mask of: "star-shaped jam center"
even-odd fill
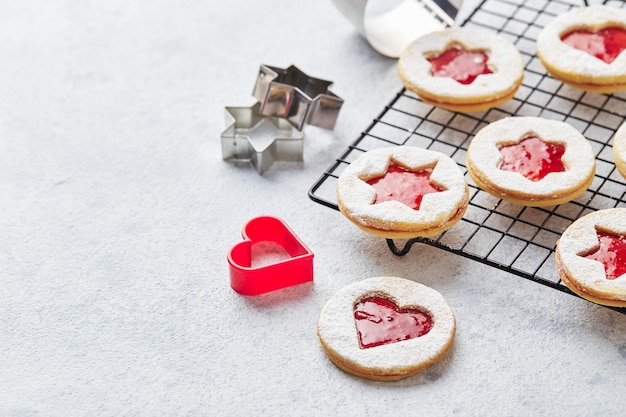
[[[449,77],[462,84],[471,84],[479,75],[492,73],[488,66],[488,57],[483,51],[468,51],[458,46],[454,46],[435,56],[427,58],[431,65],[431,75],[438,77]]]
[[[591,252],[584,254],[578,254],[580,256],[600,262],[603,264],[607,280],[612,280],[617,278],[626,273],[626,236],[606,232],[600,230],[596,230],[597,235],[599,242],[599,246]]]
[[[506,171],[518,172],[527,178],[532,181],[538,181],[544,178],[548,174],[552,172],[564,172],[566,169],[561,159],[565,151],[565,146],[561,144],[548,143],[536,136],[530,135],[522,139],[519,143],[515,144],[500,146],[499,149],[501,157],[499,168]]]
[[[376,192],[375,204],[381,203],[387,201],[398,201],[415,210],[419,210],[424,195],[431,193],[444,191],[445,189],[430,182],[431,169],[427,169],[419,171],[412,171],[395,163],[390,163],[385,174],[376,178],[371,179],[366,182],[375,188]]]
[[[621,27],[609,27],[597,31],[586,29],[578,29],[565,34],[560,38],[564,43],[572,47],[585,52],[609,64],[615,60],[626,47],[626,30]]]

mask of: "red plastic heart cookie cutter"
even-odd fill
[[[283,220],[272,216],[262,216],[251,219],[242,230],[243,241],[233,246],[228,255],[228,261],[230,268],[230,277],[231,287],[237,292],[244,295],[257,295],[303,283],[313,280],[313,253]],[[273,242],[283,247],[290,257],[267,265],[256,267],[252,265],[252,245],[259,242]]]

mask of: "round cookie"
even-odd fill
[[[616,132],[613,138],[613,142],[612,146],[616,168],[622,176],[626,178],[626,123],[623,123],[620,127]]]
[[[567,123],[536,117],[508,117],[489,124],[478,132],[469,145],[466,157],[468,172],[477,186],[495,196],[516,204],[528,206],[549,206],[565,203],[583,194],[593,181],[595,170],[595,156],[591,146],[584,136]]]
[[[354,283],[338,291],[323,307],[319,315],[317,326],[317,334],[324,349],[332,362],[343,370],[360,377],[382,381],[398,380],[412,375],[442,359],[451,347],[454,339],[456,326],[453,312],[441,294],[428,287],[410,280],[394,277],[375,277]]]
[[[469,199],[469,190],[462,171],[452,159],[443,153],[410,146],[397,146],[368,151],[357,158],[340,174],[337,185],[337,196],[339,209],[343,215],[359,227],[369,233],[387,238],[406,238],[435,236],[450,228],[460,220],[466,211]]]
[[[487,31],[471,28],[450,28],[439,31],[432,32],[417,39],[407,47],[399,59],[398,70],[405,87],[419,96],[424,102],[454,111],[471,112],[483,110],[497,106],[511,99],[515,94],[523,79],[523,62],[518,50],[506,39]]]
[[[599,304],[618,307],[626,307],[626,208],[616,208],[596,211],[581,217],[569,226],[562,235],[557,243],[555,256],[557,270],[564,284],[575,293],[586,299]]]
[[[547,24],[537,37],[537,55],[549,73],[554,77],[575,88],[598,93],[610,93],[626,89],[626,54],[620,52],[626,45],[626,9],[595,5],[577,8],[561,14]],[[617,44],[607,45],[605,39],[611,39]]]

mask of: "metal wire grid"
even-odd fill
[[[405,255],[416,242],[425,243],[489,265],[575,296],[561,281],[556,270],[554,255],[557,239],[574,220],[589,212],[601,209],[626,206],[626,182],[615,168],[611,144],[613,134],[623,121],[626,113],[626,93],[607,95],[586,93],[563,84],[549,76],[536,56],[535,49],[536,36],[546,23],[572,7],[587,4],[602,3],[616,7],[626,7],[623,1],[529,0],[522,2],[515,0],[484,0],[465,22],[464,26],[491,30],[510,40],[520,51],[525,64],[524,80],[514,99],[497,108],[478,113],[462,114],[436,108],[422,102],[412,93],[402,89],[358,138],[343,152],[310,189],[309,196],[313,201],[337,210],[336,189],[337,178],[349,163],[368,150],[395,145],[417,146],[442,152],[450,156],[464,169],[467,146],[476,132],[489,123],[507,116],[537,116],[564,121],[574,126],[590,141],[596,154],[596,173],[593,183],[585,194],[571,202],[553,207],[537,208],[519,206],[496,198],[476,187],[465,170],[471,196],[468,210],[462,221],[437,237],[405,240],[401,248],[391,239],[386,240],[390,249],[395,255]],[[625,314],[626,308],[611,308]]]

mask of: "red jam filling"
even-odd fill
[[[535,136],[529,136],[521,140],[518,144],[503,146],[499,148],[502,157],[499,168],[506,171],[518,172],[527,178],[532,181],[538,181],[545,177],[548,173],[555,172],[563,172],[566,170],[561,158],[565,151],[565,146],[560,144],[547,143]]]
[[[617,57],[626,47],[626,29],[619,27],[611,27],[595,31],[584,29],[575,30],[562,36],[561,40],[566,44],[574,48],[584,51],[597,58],[609,64],[614,61]]]
[[[487,67],[488,57],[484,52],[478,51],[468,51],[457,47],[453,47],[448,49],[441,54],[427,59],[431,65],[431,75],[438,77],[449,77],[462,84],[471,84],[480,74],[490,74],[493,72]]]
[[[372,179],[366,182],[375,188],[376,192],[376,197],[374,204],[381,203],[387,201],[398,201],[415,210],[419,210],[423,196],[430,193],[443,191],[444,189],[430,183],[430,178],[431,170],[426,170],[415,172],[411,171],[401,166],[391,163],[388,168],[387,171],[383,176]]]
[[[598,248],[592,252],[583,257],[603,263],[607,280],[613,280],[626,273],[626,236],[622,236],[608,233],[597,230],[597,234],[600,244]]]
[[[378,296],[370,296],[354,305],[354,318],[359,338],[360,348],[365,349],[386,344],[390,344],[422,336],[428,333],[433,325],[432,317],[424,311],[416,309],[401,309],[392,301],[386,298]]]

